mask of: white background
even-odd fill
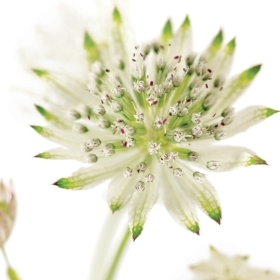
[[[34,159],[32,156],[51,147],[50,143],[39,137],[25,124],[11,114],[10,88],[17,83],[15,53],[17,45],[44,13],[59,1],[11,0],[0,3],[0,129],[0,176],[7,180],[13,177],[18,198],[18,213],[15,227],[6,247],[11,262],[25,280],[83,280],[87,278],[95,243],[108,209],[101,188],[78,192],[65,191],[50,185],[57,179],[70,173],[77,168],[79,164]],[[280,153],[279,114],[236,138],[232,139],[232,143],[241,143],[255,151],[268,162],[270,166],[258,166],[239,171],[207,176],[218,190],[223,210],[223,219],[220,227],[202,214],[200,216],[201,235],[197,236],[183,229],[174,222],[162,206],[156,206],[151,212],[142,235],[129,249],[118,277],[121,280],[136,279],[180,279],[172,273],[185,273],[184,267],[207,256],[207,247],[212,244],[224,252],[252,255],[251,263],[280,272],[280,228],[279,224],[280,204],[280,188],[279,183]],[[280,109],[279,69],[280,53],[279,27],[280,23],[277,1],[198,1],[194,0],[150,1],[131,1],[130,14],[138,38],[147,40],[158,35],[166,19],[170,16],[177,27],[188,13],[192,22],[195,51],[202,51],[221,26],[224,30],[226,39],[237,38],[237,49],[232,74],[237,73],[254,64],[263,63],[261,72],[238,104],[240,107],[255,104],[261,104]],[[0,279],[5,279],[5,270],[4,261],[0,256]],[[86,11],[88,1],[82,0],[79,5]],[[185,279],[191,279],[185,274]]]

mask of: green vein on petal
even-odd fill
[[[87,59],[90,61],[88,62],[93,62],[99,59],[100,56],[97,45],[91,37],[88,32],[85,32],[84,37],[84,49],[86,50],[87,54]]]
[[[123,24],[122,23],[122,18],[120,13],[118,9],[118,8],[115,7],[112,14],[113,21],[119,25]]]
[[[163,29],[162,32],[161,39],[164,44],[166,44],[170,43],[171,40],[173,36],[172,27],[172,25],[170,20],[167,20],[166,24],[165,24]]]

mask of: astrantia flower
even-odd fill
[[[36,106],[37,110],[48,122],[48,127],[32,126],[35,131],[48,139],[63,146],[38,154],[37,157],[48,159],[72,159],[87,163],[88,167],[80,169],[69,177],[63,177],[53,184],[61,188],[75,190],[95,187],[107,179],[111,179],[108,189],[108,204],[113,213],[129,203],[129,222],[134,240],[141,233],[149,212],[160,196],[170,214],[179,224],[193,232],[199,234],[199,227],[196,206],[219,224],[222,216],[219,201],[215,190],[203,173],[199,172],[197,168],[215,171],[226,171],[242,166],[246,167],[257,164],[267,163],[247,148],[212,145],[216,142],[239,133],[274,114],[276,110],[259,106],[249,107],[236,114],[233,104],[241,96],[260,70],[261,65],[255,65],[228,81],[225,81],[232,62],[235,46],[235,38],[223,46],[223,34],[220,30],[203,54],[197,55],[191,51],[191,31],[189,18],[186,17],[179,29],[173,34],[171,22],[167,21],[159,38],[149,45],[138,46],[125,37],[123,20],[119,11],[116,7],[112,14],[112,31],[107,34],[108,42],[99,42],[94,39],[94,34],[80,34],[84,39],[84,44],[79,47],[84,49],[84,58],[81,65],[88,61],[88,75],[86,83],[79,83],[75,79],[44,69],[33,68],[33,72],[50,86],[48,93],[43,103]]]
[[[1,249],[9,237],[13,227],[15,219],[16,205],[16,201],[13,189],[12,182],[10,182],[7,186],[1,179],[0,184],[0,247]]]
[[[268,270],[263,270],[256,268],[250,267],[248,264],[248,256],[237,256],[231,257],[223,254],[218,251],[214,248],[210,247],[211,256],[209,260],[190,267],[195,274],[195,280],[250,280],[254,279],[259,280],[280,280],[280,275],[274,273]]]

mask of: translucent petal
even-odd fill
[[[198,219],[196,215],[196,211],[194,202],[190,199],[190,195],[188,186],[182,188],[183,179],[175,177],[171,172],[173,170],[168,170],[168,166],[163,166],[164,169],[160,178],[160,182],[162,190],[162,197],[166,208],[175,221],[185,228],[187,228],[191,231],[195,233],[199,234],[199,230]]]
[[[172,58],[175,56],[182,56],[184,60],[186,55],[191,53],[192,51],[192,36],[191,25],[190,20],[188,16],[186,16],[183,22],[178,30],[173,37],[171,45],[169,52],[170,53],[169,57]]]
[[[123,152],[117,153],[108,160],[108,158],[103,158],[103,160],[94,165],[90,167],[80,169],[72,174],[72,176],[65,178],[61,178],[53,184],[62,188],[69,189],[83,189],[96,187],[97,185],[106,180],[110,179],[118,173],[123,171],[125,167],[129,166],[135,162],[135,157],[139,152],[138,148],[137,149],[129,150]]]
[[[211,65],[211,61],[214,59],[221,47],[223,42],[223,34],[222,30],[219,30],[219,31],[213,39],[209,46],[203,54],[202,56],[202,60],[206,61],[209,66]]]
[[[123,174],[121,173],[115,177],[113,178],[108,187],[108,196],[107,198],[110,208],[113,212],[122,208],[125,204],[130,198],[135,190],[135,186],[137,182],[141,179],[137,175],[139,174],[133,174],[132,177],[124,178]]]
[[[184,182],[184,187],[189,189],[189,191],[196,202],[200,209],[204,212],[212,219],[219,224],[222,216],[221,209],[217,193],[215,189],[205,177],[202,182],[198,182],[194,177],[194,172],[184,165],[184,175],[182,178]]]
[[[267,108],[262,106],[251,106],[244,109],[236,114],[234,120],[229,126],[227,129],[226,136],[227,138],[246,131],[249,128],[258,124],[274,114],[280,112],[271,108]]]
[[[200,158],[199,163],[208,169],[213,171],[222,172],[236,169],[240,167],[247,167],[251,165],[266,164],[266,162],[255,154],[254,152],[248,149],[243,147],[227,146],[220,146],[222,147],[215,146],[211,146],[206,149],[203,149],[199,151]],[[211,168],[210,164],[208,164],[212,162],[218,162],[218,168]]]
[[[257,74],[260,70],[261,69],[261,65],[256,65],[244,71],[234,78],[226,85],[222,91],[220,91],[220,96],[210,110],[210,112],[214,112],[218,115],[220,115],[223,110],[228,107],[229,107],[239,98],[254,79]]]
[[[225,46],[220,52],[220,56],[219,59],[214,63],[216,64],[213,70],[213,74],[212,79],[214,80],[214,84],[217,77],[218,78],[224,80],[227,76],[230,70],[232,65],[234,52],[235,48],[235,38],[232,39],[232,40],[228,42]]]
[[[132,196],[130,200],[129,211],[128,213],[129,217],[129,224],[131,229],[132,235],[134,240],[140,235],[142,231],[147,218],[150,211],[156,202],[158,198],[159,194],[158,184],[155,182],[153,183],[146,183],[145,190],[141,192],[142,191],[135,191]]]

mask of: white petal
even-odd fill
[[[129,223],[132,233],[133,239],[135,240],[141,233],[149,213],[152,207],[153,207],[157,200],[159,195],[159,190],[157,181],[152,183],[146,183],[145,190],[141,192],[142,191],[135,191],[132,196],[130,200],[129,213],[128,211],[129,217]]]
[[[107,198],[110,208],[113,212],[122,208],[125,204],[130,198],[135,190],[135,186],[137,182],[141,178],[139,178],[138,174],[133,174],[132,177],[124,178],[123,174],[121,173],[115,177],[113,178],[108,187],[108,198]],[[135,170],[134,173],[136,172]]]
[[[279,111],[269,108],[268,108],[261,106],[251,106],[244,109],[236,114],[234,120],[229,126],[227,129],[226,136],[227,138],[246,131],[248,129],[253,126],[254,126],[263,121],[267,118],[278,112]]]
[[[174,176],[172,170],[167,170],[170,169],[166,166],[163,166],[164,170],[162,170],[160,184],[161,184],[163,201],[166,208],[175,221],[185,228],[187,228],[191,231],[199,234],[199,229],[198,220],[196,215],[196,211],[194,203],[191,198],[188,188],[187,184],[184,189],[182,186],[183,182],[182,178],[178,178]]]
[[[108,159],[109,158],[104,158],[92,166],[86,168],[82,168],[72,174],[72,176],[65,178],[61,178],[53,184],[62,188],[71,189],[84,189],[96,187],[98,185],[102,182],[111,178],[120,172],[126,167],[134,163],[136,159],[135,156],[141,152],[137,149],[127,149],[129,150],[117,153]]]
[[[184,175],[182,178],[184,184],[181,185],[185,188],[188,188],[189,192],[193,198],[199,208],[204,212],[212,219],[219,224],[222,216],[221,209],[217,193],[215,189],[206,178],[199,182],[195,179],[193,171],[188,168],[185,164],[180,165],[184,171]]]
[[[215,146],[208,146],[207,149],[202,149],[199,153],[200,157],[199,166],[214,171],[218,172],[222,172],[236,169],[240,167],[246,167],[252,165],[262,164],[266,164],[266,162],[255,154],[254,152],[244,147],[224,146],[219,147]],[[211,163],[216,162],[218,168],[211,168]]]

